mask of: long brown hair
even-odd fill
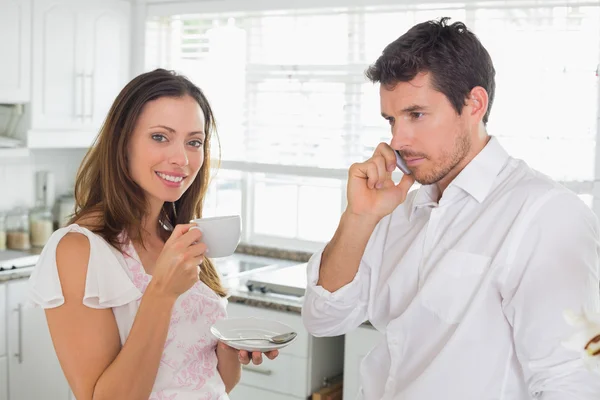
[[[114,247],[123,251],[122,232],[127,233],[128,237],[138,238],[144,243],[141,223],[147,212],[148,204],[143,190],[132,178],[128,168],[127,149],[136,123],[146,103],[162,97],[176,97],[190,96],[197,101],[205,117],[204,162],[196,178],[186,192],[175,203],[165,203],[163,207],[164,216],[172,226],[188,223],[192,219],[202,217],[203,200],[207,190],[210,176],[210,143],[212,134],[217,134],[213,112],[203,92],[185,77],[163,68],[139,75],[124,87],[115,100],[94,144],[88,151],[78,171],[75,184],[75,212],[69,223],[85,220],[93,222],[87,224],[92,231],[98,234]],[[201,268],[200,279],[221,297],[226,295],[218,274],[210,259],[205,258]],[[170,231],[159,229],[165,240],[169,237]]]

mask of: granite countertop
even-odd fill
[[[290,312],[300,314],[301,312],[303,297],[288,296],[269,293],[264,294],[260,293],[251,292],[247,289],[243,287],[237,287],[239,288],[230,289],[228,299],[230,303],[242,304],[254,307],[269,309],[277,311]]]

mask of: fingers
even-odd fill
[[[186,249],[196,242],[199,242],[202,236],[202,232],[197,228],[193,228],[196,226],[193,224],[185,224],[188,226],[188,230],[176,240],[176,244],[182,248],[182,249]]]
[[[376,149],[373,157],[380,156],[383,158],[384,165],[385,165],[384,169],[388,172],[393,172],[396,167],[396,156],[394,150],[390,146],[390,145],[384,142],[381,142]]]
[[[258,351],[251,352],[240,350],[238,354],[238,359],[242,364],[247,365],[252,361],[253,364],[258,365],[262,364],[263,360],[262,353]],[[264,354],[271,360],[275,359],[279,354],[278,350],[274,350]]]
[[[258,352],[254,351],[256,352],[252,352],[252,360],[253,364],[258,365],[260,365],[262,362],[262,353]]]
[[[399,201],[402,202],[406,199],[408,191],[412,186],[414,184],[415,180],[412,174],[408,175],[409,174],[404,174],[401,179],[399,183],[396,185],[394,190],[396,191],[399,198]]]
[[[238,355],[238,359],[240,363],[244,365],[248,365],[250,361],[249,355],[247,351],[244,350],[240,350]]]
[[[190,245],[185,251],[187,258],[194,258],[203,257],[206,252],[207,254],[207,247],[204,243],[200,242],[199,243]]]
[[[176,225],[168,239],[165,244],[167,244],[171,243],[175,241],[188,232],[188,231],[192,226],[196,226],[193,224],[178,224],[180,225]]]
[[[384,157],[380,155],[376,155],[372,158],[372,162],[376,165],[377,170],[378,178],[375,185],[375,188],[379,189],[383,188],[385,182],[391,179],[391,172],[387,171],[386,166],[386,161]]]
[[[363,163],[356,163],[350,168],[356,170],[350,174],[367,180],[367,185],[369,189],[381,189],[387,181],[391,180],[391,172],[387,170],[386,161],[383,156],[378,154],[373,156],[372,158]]]

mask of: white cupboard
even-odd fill
[[[130,78],[130,15],[131,3],[126,1],[98,0],[81,1],[69,0],[35,0],[33,14],[33,50],[31,128],[27,136],[29,148],[88,147],[97,133],[111,105],[118,93]]]
[[[31,67],[31,0],[0,0],[0,56],[2,60],[0,64],[0,104],[26,103],[30,101]]]
[[[277,359],[273,361],[264,358],[264,362],[258,366],[251,364],[243,367],[241,381],[230,393],[231,400],[279,400],[306,399],[321,387],[324,379],[334,377],[342,373],[344,354],[344,336],[329,338],[316,338],[311,336],[303,326],[300,315],[292,312],[277,311],[233,303],[228,305],[228,317],[255,317],[279,321],[290,326],[298,335],[294,342],[281,350]]]
[[[345,334],[345,349],[343,395],[343,399],[355,399],[357,396],[360,382],[359,377],[360,364],[362,360],[375,346],[379,341],[383,339],[383,335],[371,326],[363,325],[351,332]]]
[[[55,353],[47,325],[44,310],[40,308],[35,308],[26,306],[27,288],[27,280],[15,280],[6,284],[7,294],[8,328],[8,383],[10,400],[30,400],[34,399],[57,400],[69,400],[69,388]]]
[[[8,400],[8,373],[7,356],[0,356],[0,400]]]

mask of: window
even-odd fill
[[[219,126],[222,163],[206,203],[206,214],[243,213],[245,242],[311,249],[329,239],[345,206],[345,182],[349,164],[368,158],[380,141],[390,141],[389,126],[380,116],[378,88],[365,80],[364,69],[375,60],[385,46],[416,23],[445,15],[464,22],[476,33],[493,58],[497,73],[497,90],[488,127],[514,157],[522,158],[535,168],[564,183],[593,207],[596,176],[596,147],[598,108],[598,58],[600,46],[600,4],[571,1],[492,1],[440,4],[366,5],[357,0],[353,6],[330,8],[315,8],[291,9],[287,2],[262,2],[263,8],[240,9],[249,5],[231,0],[219,2],[201,2],[168,6],[150,6],[146,29],[145,68],[165,67],[184,73],[204,90],[214,109]]]

